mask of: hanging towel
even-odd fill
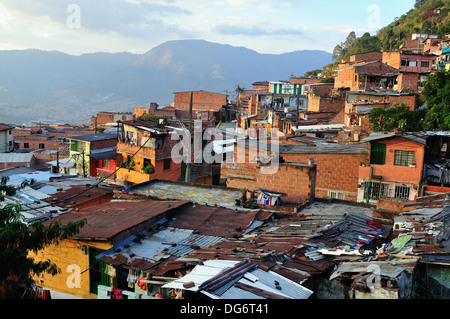
[[[112,288],[111,290],[110,299],[123,299],[122,296],[122,292],[123,290],[115,288]]]
[[[137,280],[137,284],[139,287],[141,289],[145,291],[147,290],[147,283],[142,281],[146,280],[142,278],[138,278]]]
[[[138,279],[138,277],[132,269],[130,269],[127,278],[128,286],[129,288],[133,288]]]
[[[116,277],[116,269],[110,265],[106,265],[105,272],[105,273],[111,277]]]

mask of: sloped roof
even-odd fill
[[[82,209],[77,212],[73,212],[59,216],[54,219],[64,223],[79,220],[86,218],[88,223],[72,238],[106,241],[117,241],[130,236],[126,233],[132,229],[137,233],[156,221],[164,218],[164,215],[189,203],[185,201],[175,201],[169,202],[163,201],[159,202],[153,201],[138,201],[122,202],[118,202],[101,204]]]
[[[426,140],[417,136],[410,134],[404,134],[397,132],[390,132],[386,133],[376,132],[365,138],[360,141],[361,143],[365,143],[375,141],[392,138],[400,138],[408,140],[418,144],[425,145],[426,145]]]
[[[68,137],[68,139],[73,140],[83,141],[88,142],[92,142],[104,140],[113,139],[117,138],[117,134],[99,133],[97,134],[93,134],[77,136],[72,136]]]
[[[32,159],[35,156],[31,153],[0,153],[0,162],[3,163],[29,163]]]
[[[3,123],[0,123],[0,131],[8,130],[13,129],[15,128],[11,126]]]
[[[379,61],[373,61],[371,62],[363,63],[355,65],[354,64],[355,69],[355,73],[363,75],[384,76],[394,76],[399,74],[399,70],[386,64]]]

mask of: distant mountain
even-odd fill
[[[291,74],[299,76],[312,69],[318,69],[331,62],[332,54],[322,51],[297,51],[278,55],[270,54],[261,54],[243,47],[236,47],[199,40],[182,40],[163,43],[143,55],[127,53],[99,53],[74,56],[54,51],[27,50],[17,51],[0,51],[0,121],[15,124],[26,123],[30,121],[80,123],[87,123],[92,115],[100,111],[130,112],[136,106],[147,106],[151,102],[156,102],[161,105],[170,105],[173,101],[173,93],[178,91],[195,90],[202,90],[225,94],[232,93],[237,85],[250,88],[255,81],[270,80],[288,80]]]

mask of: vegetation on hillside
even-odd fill
[[[345,41],[337,45],[333,51],[333,63],[325,66],[322,70],[322,76],[326,78],[333,76],[338,63],[349,59],[350,55],[367,52],[385,50],[397,50],[402,43],[411,38],[411,35],[415,33],[427,33],[439,35],[438,37],[443,38],[450,33],[450,1],[446,0],[416,0],[414,7],[403,15],[397,18],[391,23],[377,32],[377,34],[372,36],[367,32],[358,38],[354,32],[350,32]],[[313,70],[316,74],[318,70]]]
[[[436,34],[438,37],[443,38],[450,33],[450,1],[446,0],[417,0],[413,8],[405,14],[397,18],[387,26],[381,29],[377,34],[382,49],[387,50],[396,50],[405,40],[410,39],[411,35],[415,33],[421,33]]]

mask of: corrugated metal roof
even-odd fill
[[[113,139],[117,138],[117,134],[99,133],[98,134],[94,134],[77,136],[71,136],[70,135],[69,140],[73,140],[89,142],[100,141],[102,140]]]
[[[168,254],[180,257],[191,253],[197,251],[195,250],[206,248],[223,241],[227,239],[221,237],[204,235],[196,234],[191,234],[187,239],[182,240],[175,245],[169,248],[167,251]]]
[[[27,163],[31,161],[34,156],[32,153],[0,153],[0,162],[3,163]]]
[[[169,227],[156,233],[150,233],[147,238],[146,232],[141,233],[143,236],[132,236],[114,245],[114,248],[104,252],[96,257],[105,262],[118,265],[127,265],[133,268],[144,270],[149,267],[154,263],[163,259],[167,259],[171,256],[181,257],[194,251],[201,248],[206,248],[226,239],[223,238],[193,234],[192,230]],[[135,238],[139,238],[138,242]]]
[[[131,189],[131,193],[161,198],[180,200],[188,200],[194,203],[205,205],[213,206],[215,205],[234,209],[237,208],[236,203],[236,199],[240,199],[242,195],[242,191],[239,190],[229,189],[218,187],[213,187],[193,185],[188,185],[176,182],[162,181],[158,180],[147,183],[144,183],[136,186]]]
[[[163,201],[159,202],[147,200],[145,201],[115,202],[114,204],[108,203],[101,204],[84,208],[79,211],[59,216],[56,218],[63,223],[70,221],[80,220],[86,218],[88,222],[85,226],[81,228],[80,232],[72,237],[79,239],[110,240],[115,241],[123,240],[116,237],[121,237],[125,231],[132,229],[137,233],[141,231],[162,218],[168,213],[189,203],[185,201]]]
[[[394,132],[384,133],[380,133],[376,132],[378,133],[373,133],[369,136],[361,140],[361,143],[363,143],[380,140],[390,138],[396,138],[394,137],[405,139],[419,144],[426,145],[426,140],[424,139],[411,134],[403,134]]]
[[[213,299],[265,299],[265,298],[250,291],[244,290],[235,286],[234,283],[239,282],[262,290],[269,293],[274,294],[291,299],[308,299],[314,292],[272,271],[267,272],[257,268],[253,269],[242,274],[237,280],[233,280],[216,290],[210,292],[203,290],[200,292]],[[197,265],[190,273],[185,276],[163,286],[161,288],[169,288],[193,291],[199,291],[200,286],[209,280],[221,274],[224,270],[232,268],[241,263],[238,261],[214,260],[206,260],[203,265]],[[191,281],[195,282],[195,286],[190,288],[184,288],[183,284]],[[275,288],[278,286],[280,289]]]

